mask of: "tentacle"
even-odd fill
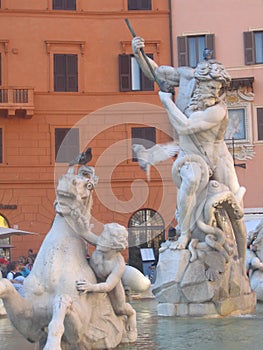
[[[221,253],[224,257],[226,262],[230,261],[229,260],[229,255],[225,247],[226,238],[224,232],[220,229],[216,227],[212,227],[212,226],[206,224],[200,220],[198,220],[197,223],[198,226],[205,234],[206,232],[205,241],[207,245]]]

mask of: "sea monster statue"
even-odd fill
[[[101,290],[102,293],[93,292],[81,293],[76,286],[76,281],[85,281],[94,286],[98,285],[96,275],[87,261],[86,240],[96,245],[99,237],[90,231],[90,222],[92,202],[92,192],[97,183],[94,168],[82,165],[75,175],[75,164],[72,164],[66,174],[62,175],[58,182],[55,205],[56,215],[51,228],[45,238],[39,251],[30,275],[24,281],[24,288],[25,298],[21,297],[10,282],[4,278],[0,278],[0,297],[3,301],[8,316],[14,326],[28,341],[39,344],[39,350],[113,349],[121,343],[135,342],[137,336],[135,313],[132,308],[126,305],[124,311],[118,307],[118,300],[113,304],[106,290]],[[150,281],[134,268],[127,266],[126,271],[119,272],[119,278],[131,288],[141,292],[150,287]],[[133,315],[132,326],[128,319],[127,314]]]

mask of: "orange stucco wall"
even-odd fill
[[[170,176],[171,161],[166,162],[151,171],[151,182],[147,184],[145,174],[131,159],[131,127],[143,125],[156,127],[157,142],[165,142],[171,138],[168,120],[160,105],[156,90],[152,92],[119,92],[118,63],[118,55],[122,53],[131,53],[131,35],[123,19],[128,17],[137,33],[142,35],[150,42],[148,47],[154,54],[154,60],[170,65],[169,28],[169,5],[167,0],[153,0],[153,11],[127,11],[127,2],[123,0],[115,1],[77,0],[77,11],[52,11],[52,0],[2,0],[2,7],[0,11],[0,49],[2,57],[2,87],[24,87],[32,89],[32,106],[35,110],[24,117],[17,115],[8,114],[0,108],[0,126],[3,130],[3,162],[0,166],[0,188],[1,204],[16,204],[17,209],[1,209],[0,213],[8,220],[10,226],[39,233],[37,237],[13,237],[12,259],[27,254],[27,249],[32,248],[37,251],[54,218],[53,204],[57,177],[68,168],[64,165],[56,165],[54,157],[54,127],[73,127],[81,123],[81,147],[91,146],[93,150],[93,159],[90,165],[95,166],[96,172],[100,179],[94,195],[93,220],[95,232],[100,232],[103,223],[116,221],[126,226],[132,214],[138,209],[149,208],[159,211],[164,218],[166,226],[173,219],[176,192]],[[55,93],[53,87],[53,66],[52,55],[54,53],[78,53],[79,93]],[[165,192],[170,199],[170,203],[165,211],[163,200]],[[167,181],[164,187],[164,177]]]

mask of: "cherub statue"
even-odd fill
[[[130,342],[137,338],[136,317],[136,312],[129,303],[126,302],[125,291],[121,279],[125,271],[126,267],[124,259],[120,252],[128,246],[128,233],[125,227],[115,223],[104,224],[104,229],[97,241],[96,249],[91,256],[89,263],[97,278],[98,283],[94,284],[84,280],[77,281],[77,290],[83,294],[91,292],[108,293],[113,308],[116,315],[127,315],[127,332]]]

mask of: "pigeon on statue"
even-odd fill
[[[84,165],[91,161],[92,157],[92,151],[91,147],[88,147],[86,151],[79,154],[76,158],[69,162],[69,166],[78,165],[76,164],[83,165]]]

